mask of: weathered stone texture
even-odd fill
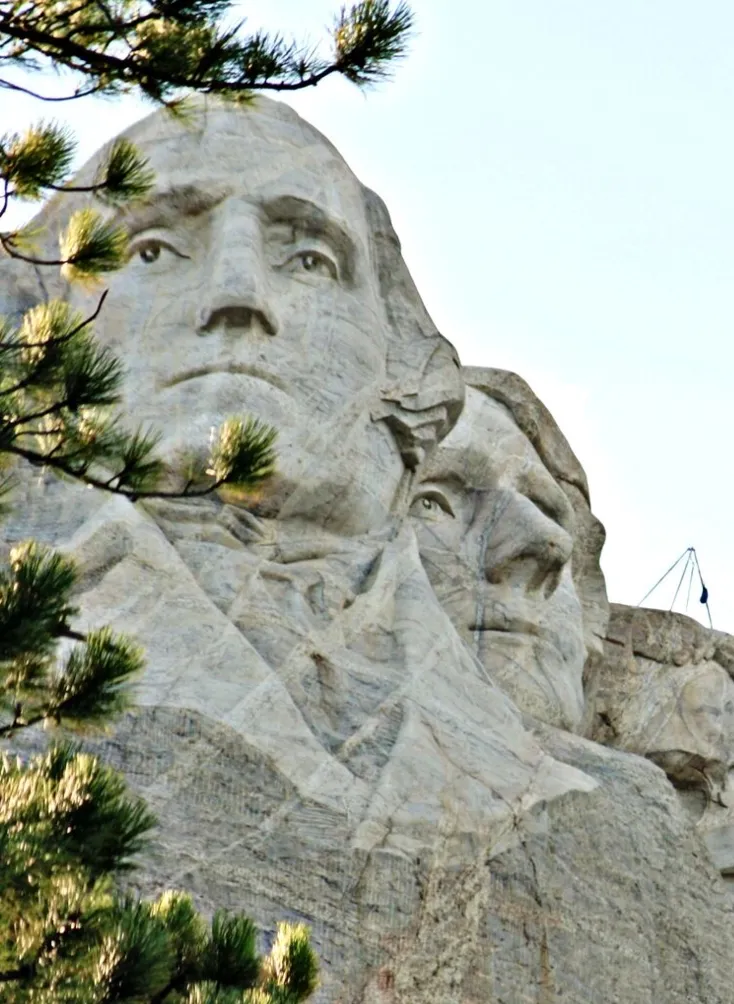
[[[131,261],[111,281],[97,333],[127,364],[123,406],[128,420],[158,424],[173,484],[183,450],[205,451],[211,427],[233,412],[248,411],[279,427],[279,473],[256,497],[133,503],[22,470],[16,509],[4,529],[5,547],[29,535],[66,550],[79,564],[80,625],[110,623],[146,646],[148,666],[138,688],[139,710],[91,747],[121,769],[161,816],[160,831],[137,881],[146,893],[172,885],[189,888],[204,911],[220,907],[251,911],[267,939],[283,916],[307,919],[324,966],[319,1004],[734,1004],[732,906],[719,872],[734,868],[726,798],[734,728],[732,639],[653,612],[609,611],[599,560],[604,530],[592,514],[585,475],[554,420],[521,378],[501,370],[460,369],[454,350],[432,324],[406,270],[386,209],[354,176],[332,146],[284,105],[259,100],[244,110],[204,104],[190,127],[155,114],[130,131],[156,171],[159,192],[127,217],[133,237]],[[37,277],[1,263],[3,310],[16,314],[45,293]],[[41,219],[56,229],[65,203],[55,199]]]

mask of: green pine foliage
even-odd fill
[[[134,644],[104,628],[82,635],[73,630],[69,622],[75,611],[69,598],[75,579],[74,565],[66,558],[30,541],[12,549],[8,567],[0,570],[0,738],[11,735],[20,728],[44,722],[68,724],[81,729],[98,727],[131,706],[126,683],[142,668],[142,654]],[[57,646],[63,638],[76,641],[64,660],[57,659]]]
[[[337,13],[326,46],[316,48],[260,31],[245,32],[243,22],[232,24],[231,15],[241,16],[233,0],[32,0],[5,0],[0,5],[0,72],[14,67],[63,70],[76,82],[70,96],[97,94],[116,95],[132,91],[158,102],[172,102],[188,90],[245,100],[252,90],[290,91],[314,86],[333,74],[341,74],[362,87],[388,77],[392,65],[404,55],[413,20],[410,9],[402,1],[395,6],[388,0],[363,0]],[[18,87],[7,78],[0,80],[0,86]]]
[[[258,957],[256,928],[248,917],[217,912],[207,925],[186,893],[166,891],[153,903],[121,895],[118,879],[134,867],[156,821],[144,802],[128,793],[123,777],[75,744],[58,741],[26,763],[6,752],[0,755],[0,1000],[27,1004],[177,1004],[189,1000],[289,1004],[308,999],[317,985],[317,962],[303,925],[281,925],[269,957]],[[0,738],[10,739],[18,730],[39,723],[65,724],[82,731],[104,726],[130,705],[129,682],[142,666],[142,654],[133,644],[104,627],[84,635],[72,628],[75,570],[71,560],[31,542],[13,549],[7,571],[0,572]],[[56,651],[62,639],[72,645],[63,660]]]
[[[60,743],[25,764],[6,754],[0,757],[0,854],[3,880],[0,889],[0,998],[10,1004],[181,1004],[185,1001],[278,1004],[296,1004],[311,995],[317,982],[317,963],[303,925],[280,924],[273,949],[264,959],[257,955],[255,926],[246,917],[217,912],[209,924],[197,913],[188,894],[166,891],[153,902],[118,895],[114,877],[131,868],[155,820],[141,799],[129,796],[119,775],[69,743]]]

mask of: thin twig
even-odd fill
[[[0,234],[0,243],[8,255],[14,259],[23,261],[29,264],[40,266],[64,266],[69,264],[74,265],[78,259],[73,257],[65,260],[45,260],[36,258],[15,250],[14,246],[14,241],[5,234]]]
[[[68,401],[58,401],[41,411],[28,415],[18,417],[4,424],[4,430],[10,430],[17,429],[27,424],[38,421],[42,419],[61,412],[64,408],[68,408]],[[17,433],[18,436],[32,435],[33,434],[30,430]]]
[[[104,290],[93,313],[86,318],[65,335],[57,338],[50,342],[24,342],[16,344],[0,345],[0,353],[15,351],[26,351],[30,349],[48,347],[57,347],[73,339],[77,334],[96,320],[108,295],[109,290]],[[0,391],[0,397],[23,388],[18,384],[16,387]]]
[[[101,90],[103,85],[96,84],[86,90],[78,91],[72,94],[61,96],[52,96],[44,95],[22,86],[0,78],[0,87],[23,93],[36,99],[48,103],[65,102],[89,96]]]
[[[20,457],[35,466],[46,466],[66,474],[92,487],[117,495],[122,495],[133,501],[149,498],[195,499],[208,496],[228,483],[226,479],[218,479],[209,486],[196,491],[167,490],[136,490],[113,486],[112,482],[120,479],[122,472],[115,475],[106,482],[85,473],[72,470],[63,458],[59,459],[15,445],[8,445],[0,451]]]
[[[109,187],[108,182],[101,182],[96,184],[85,186],[62,185],[48,184],[43,187],[57,192],[72,193],[89,193],[94,194]]]
[[[9,203],[10,199],[13,194],[9,187],[9,181],[6,177],[4,180],[4,190],[2,207],[0,210],[0,217],[4,216],[8,208]]]
[[[49,717],[48,714],[41,713],[27,720],[21,720],[15,719],[8,725],[4,726],[0,726],[0,739],[17,732],[21,729],[31,727],[39,723]],[[0,982],[20,978],[17,976],[6,976],[0,973]]]
[[[0,983],[5,982],[13,982],[19,980],[27,975],[27,969],[21,968],[4,972],[0,972]],[[0,727],[0,736],[5,735],[5,729]]]

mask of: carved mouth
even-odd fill
[[[193,368],[183,371],[170,379],[161,383],[161,388],[166,389],[212,374],[225,373],[249,376],[269,384],[286,393],[287,389],[285,382],[277,376],[269,371],[255,365],[249,365],[233,363],[223,363],[221,364],[212,364]]]
[[[469,630],[473,633],[491,634],[489,633],[523,636],[527,635],[536,636],[540,634],[540,627],[535,623],[521,618],[502,620],[486,618],[479,623],[475,622],[471,624]]]

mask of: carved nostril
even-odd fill
[[[542,591],[545,599],[549,599],[559,587],[561,581],[563,566],[556,567],[548,571],[544,578],[542,585]]]
[[[494,493],[491,523],[487,524],[481,539],[479,564],[488,583],[507,587],[525,593],[528,597],[549,599],[559,587],[564,569],[572,557],[573,542],[570,536],[559,524],[552,520],[530,498],[510,490]]]
[[[253,322],[253,312],[250,308],[239,306],[231,306],[218,309],[210,312],[201,326],[200,330],[205,333],[220,327],[225,328],[249,328]]]
[[[233,330],[250,330],[257,327],[270,336],[277,334],[277,326],[274,320],[267,311],[240,305],[231,305],[212,310],[202,310],[199,316],[199,325],[198,330],[200,334],[206,334],[216,329]]]
[[[525,542],[503,554],[486,555],[489,560],[485,561],[485,577],[488,582],[495,585],[505,584],[522,589],[528,596],[541,594],[545,599],[549,599],[560,585],[562,574],[570,556],[560,542],[553,540],[536,540]]]

